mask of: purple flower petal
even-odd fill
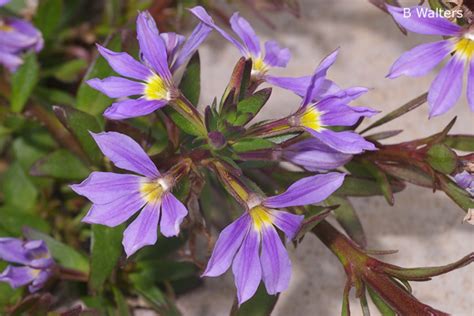
[[[114,227],[121,224],[127,220],[142,208],[146,203],[146,202],[139,193],[124,196],[117,199],[112,202],[105,204],[93,204],[87,215],[82,220],[83,222],[91,224],[99,224],[111,227]]]
[[[336,132],[328,129],[318,132],[307,128],[307,131],[327,145],[332,148],[342,153],[351,154],[357,154],[362,152],[366,150],[377,150],[374,144],[366,140],[361,136],[355,132],[349,131]]]
[[[451,41],[444,40],[438,42],[422,44],[406,52],[400,57],[393,64],[387,77],[391,79],[396,78],[402,75],[413,76],[421,76],[426,74],[441,62],[453,49],[453,45]]]
[[[312,76],[294,77],[280,77],[267,75],[264,77],[266,82],[272,85],[288,90],[292,91],[303,98],[306,93],[309,85],[311,81]]]
[[[474,175],[471,174],[466,171],[462,171],[464,172],[459,173],[454,176],[454,178],[459,187],[463,188],[464,189],[470,190],[474,189]]]
[[[12,0],[0,0],[0,6],[1,6],[5,5],[11,1]]]
[[[237,253],[233,262],[232,269],[234,276],[234,280],[237,290],[237,294],[239,306],[254,295],[262,278],[262,267],[259,256],[260,238],[260,234],[257,230],[250,229],[247,234],[246,238],[244,240],[240,249]],[[264,269],[268,269],[266,265]]]
[[[365,107],[361,107],[349,106],[345,104],[345,100],[340,98],[334,97],[329,97],[320,101],[317,105],[318,110],[322,113],[321,117],[321,121],[323,126],[349,126],[353,125],[358,122],[359,119],[363,117],[370,117],[378,113],[378,111]]]
[[[160,223],[160,232],[166,237],[170,237],[179,235],[180,225],[184,218],[188,213],[188,211],[184,205],[175,197],[170,193],[165,193],[162,198],[162,213]]]
[[[166,46],[163,40],[160,36],[153,17],[147,12],[142,12],[138,14],[137,23],[137,36],[140,48],[140,51],[143,55],[145,59],[157,72],[159,76],[169,81],[171,80],[171,74],[168,66],[168,62],[166,50]]]
[[[474,113],[474,59],[472,56],[469,65],[468,75],[467,86],[467,99],[471,109]]]
[[[297,215],[293,214],[283,211],[271,210],[270,212],[272,216],[272,223],[285,233],[285,234],[289,240],[292,240],[296,235],[300,229],[302,223],[304,219],[304,215]]]
[[[27,252],[23,245],[25,244],[22,240],[15,238],[11,238],[5,237],[7,238],[0,238],[0,259],[8,262],[22,264],[26,264],[30,261],[27,257]]]
[[[249,229],[251,224],[250,215],[246,213],[226,227],[220,234],[209,261],[203,276],[207,276],[211,277],[218,276],[224,273],[230,266],[234,257]]]
[[[34,49],[37,53],[43,48],[44,42],[41,33],[30,23],[24,20],[20,19],[12,18],[9,17],[4,19],[4,23],[13,28],[13,31],[0,31],[0,47],[7,51],[12,48],[19,50]]]
[[[124,52],[115,52],[108,49],[97,44],[98,52],[105,58],[113,70],[119,74],[123,76],[139,80],[146,81],[148,77],[153,75],[151,71],[146,67],[132,57],[128,54]]]
[[[28,288],[30,292],[30,293],[34,293],[40,290],[45,284],[52,275],[53,274],[51,270],[42,270],[33,281],[29,286]]]
[[[286,67],[288,63],[291,58],[291,51],[287,48],[282,48],[276,41],[270,40],[265,43],[265,51],[264,64],[274,67]]]
[[[143,178],[139,176],[128,174],[120,174],[108,172],[92,172],[87,179],[85,179],[82,183],[70,186],[76,193],[85,197],[95,204],[106,204],[124,196],[125,195],[129,195],[133,193],[139,193],[140,187],[140,182]]]
[[[430,110],[430,117],[438,116],[448,111],[454,105],[461,95],[462,89],[462,85],[464,61],[455,55],[439,73],[431,85],[428,94],[428,102]]]
[[[263,274],[263,280],[268,293],[269,294],[273,295],[283,291],[288,288],[291,275],[291,263],[286,250],[273,226],[269,225],[262,230],[262,241],[261,262]]]
[[[429,8],[418,6],[407,8],[403,8],[386,5],[388,10],[396,21],[400,25],[410,31],[421,34],[434,35],[453,36],[457,35],[461,32],[462,28],[446,19],[438,16],[434,16],[436,13]],[[432,16],[427,16],[430,12]]]
[[[33,269],[29,267],[17,267],[9,265],[0,275],[0,282],[7,282],[13,288],[17,288],[25,285],[33,281],[36,277],[40,270]]]
[[[266,198],[262,204],[267,207],[272,208],[278,208],[294,206],[300,206],[313,204],[321,202],[338,189],[342,184],[344,180],[345,174],[336,172],[332,172],[325,174],[321,174],[304,178],[297,181],[290,186],[284,193],[274,196]]]
[[[23,62],[23,60],[19,57],[13,54],[12,54],[5,52],[1,52],[0,50],[0,64],[4,65],[10,72],[14,72]]]
[[[109,119],[114,120],[121,120],[136,117],[148,115],[161,108],[168,104],[168,100],[148,100],[141,98],[139,99],[128,99],[113,103],[111,106],[104,111],[104,116]]]
[[[283,150],[283,158],[288,161],[301,166],[309,171],[318,171],[335,169],[347,163],[352,159],[352,155],[348,154],[342,153],[326,145],[316,138],[310,138],[294,144],[288,147]]]
[[[259,56],[261,52],[260,45],[260,41],[254,30],[250,24],[247,20],[240,16],[238,12],[235,12],[230,19],[230,24],[233,31],[237,34],[244,44],[248,49],[252,56],[257,57]]]
[[[303,100],[302,105],[305,106],[315,100],[319,96],[321,95],[321,89],[323,85],[326,81],[326,75],[329,68],[333,65],[336,60],[338,53],[338,49],[334,51],[322,60],[311,77],[310,81],[308,86]]]
[[[115,132],[103,132],[101,133],[91,133],[94,139],[105,156],[106,156],[113,162],[116,167],[127,170],[132,171],[150,178],[155,178],[160,176],[160,173],[154,164],[139,144],[134,141],[133,139],[126,135]]]
[[[177,69],[183,64],[185,63],[187,59],[191,57],[196,51],[203,41],[205,40],[212,30],[212,28],[207,25],[203,23],[199,23],[195,28],[192,33],[186,41],[181,49],[177,58],[172,68],[173,71]]]
[[[128,258],[129,257],[142,247],[155,244],[157,240],[158,223],[160,212],[160,203],[148,203],[142,210],[135,220],[130,224],[124,232],[123,245]]]
[[[160,35],[162,38],[165,44],[167,53],[168,60],[168,64],[171,65],[176,56],[175,55],[179,48],[182,44],[184,42],[185,38],[184,36],[173,32],[169,32],[167,33],[161,33]]]
[[[87,81],[87,84],[91,87],[101,92],[111,98],[127,97],[134,95],[141,95],[144,93],[145,85],[141,83],[123,78],[119,77],[109,77],[104,79],[94,78]]]
[[[43,269],[47,268],[53,265],[55,261],[51,257],[48,249],[46,243],[42,240],[32,240],[25,242],[23,246],[26,252],[26,257],[31,261],[27,265],[34,268]]]
[[[200,21],[219,32],[224,38],[230,42],[240,50],[240,51],[243,56],[247,56],[248,54],[247,49],[240,43],[221,28],[215,24],[215,23],[212,18],[202,6],[197,6],[191,9],[190,8],[190,12],[197,17]]]

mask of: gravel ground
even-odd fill
[[[301,0],[303,17],[298,20],[286,14],[269,15],[277,29],[272,30],[259,21],[252,13],[241,8],[241,13],[251,21],[262,39],[275,39],[292,50],[293,57],[288,68],[278,72],[290,76],[305,75],[310,73],[321,59],[337,47],[341,48],[339,59],[329,72],[329,76],[343,87],[354,86],[365,86],[373,89],[355,104],[369,105],[386,113],[426,91],[436,72],[418,79],[403,77],[396,80],[385,79],[388,70],[395,59],[406,50],[418,44],[438,39],[411,34],[407,37],[400,33],[389,17],[365,1],[338,0],[334,1],[314,0]],[[358,211],[367,234],[370,249],[398,249],[399,253],[385,257],[386,261],[408,267],[448,264],[474,250],[474,227],[461,223],[464,213],[442,194],[410,185],[404,192],[396,195],[395,207],[388,206],[382,198],[353,198],[352,202]],[[340,315],[341,298],[344,282],[344,273],[337,260],[317,238],[308,236],[296,250],[290,249],[293,265],[293,274],[289,289],[281,295],[273,315]],[[427,304],[455,315],[474,315],[474,264],[426,283],[412,283],[414,295]],[[460,133],[474,133],[474,116],[468,109],[464,94],[457,106],[444,116],[428,120],[427,104],[407,115],[401,120],[389,123],[379,130],[403,129],[404,133],[389,140],[396,142],[429,135],[442,129],[455,116],[459,116],[453,131]],[[203,89],[201,104],[208,104],[214,95],[219,95],[223,90],[234,63],[239,56],[236,49],[214,34],[200,51],[203,65]],[[224,277],[207,279],[203,287],[179,298],[178,303],[184,314],[192,316],[227,315],[235,293],[231,274],[227,273]],[[261,114],[265,118],[279,117],[295,109],[299,100],[290,93],[275,88],[271,101]],[[354,298],[352,310],[354,315],[362,315],[358,303]]]

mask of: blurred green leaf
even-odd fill
[[[151,304],[156,311],[161,315],[172,316],[177,316],[181,315],[178,309],[173,302],[169,300],[161,290],[150,280],[145,276],[139,273],[135,273],[130,275],[130,279],[133,287],[135,291]]]
[[[61,104],[73,106],[75,105],[75,98],[69,93],[62,90],[57,89],[47,88],[39,86],[35,90],[35,96],[43,102],[49,104]]]
[[[356,211],[353,207],[348,198],[335,195],[333,195],[326,199],[326,202],[330,205],[339,205],[339,208],[335,209],[333,213],[336,219],[345,231],[351,238],[354,241],[363,248],[366,248],[367,242],[364,230]]]
[[[129,309],[127,302],[124,296],[121,291],[117,287],[113,287],[112,290],[113,290],[114,298],[117,307],[116,314],[118,316],[127,316],[131,315]]]
[[[30,210],[35,207],[38,195],[38,191],[24,171],[17,160],[16,162],[12,163],[2,178],[2,184],[5,204],[16,207],[22,210]]]
[[[50,177],[58,179],[71,180],[81,180],[85,178],[89,175],[90,171],[82,162],[79,158],[67,150],[63,149],[60,149],[37,161],[30,170],[30,174],[34,176]]]
[[[100,225],[92,225],[91,248],[91,269],[89,282],[92,289],[99,289],[110,275],[122,253],[122,245],[121,243],[125,226],[123,223],[122,225],[112,228]]]
[[[245,302],[239,307],[238,306],[237,299],[235,299],[230,314],[232,316],[245,316],[249,315],[256,316],[267,316],[271,314],[277,302],[279,295],[271,295],[267,294],[266,290],[262,284],[261,284],[252,298]]]
[[[187,65],[179,86],[180,90],[187,99],[195,106],[197,106],[199,101],[200,91],[201,87],[200,82],[200,59],[199,54],[197,51],[192,57]]]
[[[11,101],[11,110],[14,112],[21,112],[30,96],[38,81],[39,65],[36,58],[36,54],[33,52],[24,55],[24,62],[12,76],[12,89],[10,103]]]
[[[474,135],[449,135],[444,139],[444,144],[451,148],[458,150],[469,152],[474,152]]]
[[[199,269],[193,263],[189,262],[178,262],[170,260],[160,259],[162,260],[156,260],[142,261],[137,264],[137,268],[142,276],[147,279],[154,283],[160,283],[166,281],[174,281],[187,278],[191,276],[198,276]]]
[[[58,30],[62,15],[62,9],[63,5],[62,0],[41,0],[39,4],[36,14],[34,17],[34,23],[36,27],[40,30],[45,40],[48,40],[56,35]]]
[[[74,59],[61,64],[58,66],[48,71],[45,71],[41,74],[44,76],[51,75],[55,78],[61,81],[68,83],[72,83],[76,81],[84,70],[86,69],[88,65],[85,59]]]
[[[429,149],[427,153],[426,160],[434,169],[440,172],[445,174],[449,174],[453,172],[457,165],[457,155],[447,146],[443,144],[435,144]]]
[[[18,207],[14,207],[7,205],[3,205],[5,206],[0,207],[0,229],[7,233],[10,236],[19,237],[22,235],[22,231],[23,227],[27,226],[46,233],[49,232],[50,228],[49,223],[37,215],[33,214],[29,214],[18,210]]]
[[[79,142],[81,146],[93,163],[97,165],[101,163],[102,159],[102,154],[94,140],[90,134],[90,132],[100,132],[102,129],[97,118],[89,114],[68,106],[54,106],[53,108],[54,112],[63,125],[70,131]]]
[[[78,90],[76,107],[80,110],[93,115],[101,114],[107,106],[108,107],[112,102],[112,100],[100,92],[88,86],[86,81],[93,78],[101,78],[108,77],[114,73],[104,58],[103,59],[98,53],[95,60],[91,65]],[[121,47],[121,43],[119,34],[117,34],[111,38],[106,47],[114,51],[119,51]]]
[[[76,270],[87,273],[89,272],[89,262],[86,257],[69,246],[45,234],[33,229],[27,228],[29,229],[24,229],[24,235],[27,239],[36,240],[41,240],[45,241],[50,251],[53,258],[63,267]]]

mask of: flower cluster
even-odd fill
[[[0,259],[13,264],[8,266],[0,275],[0,282],[5,282],[9,283],[11,287],[16,288],[27,285],[29,285],[29,291],[33,293],[41,289],[52,275],[54,270],[55,264],[44,241],[40,240],[35,240],[25,241],[14,238],[0,238]]]
[[[14,72],[23,62],[21,56],[23,52],[31,50],[38,52],[43,48],[43,39],[41,34],[33,25],[26,21],[21,19],[9,17],[0,17],[0,64],[4,65],[9,71]],[[11,0],[4,0],[0,2],[0,7],[8,3]]]

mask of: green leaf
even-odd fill
[[[200,130],[193,124],[190,122],[183,116],[171,107],[168,106],[163,109],[164,111],[179,128],[187,134],[195,136],[201,136],[202,134]]]
[[[102,160],[102,154],[94,140],[90,134],[91,131],[96,133],[102,131],[102,129],[97,118],[89,114],[68,106],[54,106],[53,111],[61,122],[74,136],[79,142],[81,146],[93,163],[99,165]]]
[[[393,111],[387,114],[383,117],[372,124],[359,133],[361,134],[374,128],[380,126],[393,120],[417,108],[421,105],[426,102],[428,94],[427,92],[423,94],[410,101]]]
[[[379,311],[382,316],[396,316],[396,314],[392,309],[371,287],[367,287],[368,292],[372,300],[372,301]]]
[[[22,210],[30,210],[35,207],[38,195],[38,191],[17,161],[16,160],[9,168],[2,177],[2,184],[5,204],[8,205],[17,207]]]
[[[380,187],[381,191],[389,205],[393,205],[394,203],[394,198],[391,186],[388,179],[387,174],[383,171],[376,165],[368,160],[364,160],[363,163],[364,167],[368,170],[375,180],[376,182]]]
[[[53,178],[67,180],[81,180],[85,178],[89,175],[90,171],[82,162],[79,158],[70,152],[64,149],[60,149],[37,161],[32,167],[30,171],[30,175],[37,176],[51,177]]]
[[[384,195],[378,183],[373,180],[351,176],[346,176],[343,184],[334,194],[345,196],[365,196]],[[404,189],[403,183],[397,182],[390,182],[391,186],[394,193],[399,192]]]
[[[249,139],[244,139],[235,143],[232,147],[235,152],[239,153],[258,150],[271,148],[273,147],[273,143],[265,139],[257,138],[253,138]]]
[[[84,70],[86,69],[88,65],[85,59],[75,59],[66,62],[51,70],[47,72],[43,72],[43,76],[47,75],[51,75],[55,78],[61,81],[68,83],[72,83],[76,81]]]
[[[366,236],[359,218],[355,210],[349,200],[345,197],[333,195],[326,199],[326,203],[330,205],[339,205],[338,209],[335,209],[333,213],[336,219],[345,231],[351,238],[354,241],[363,248],[365,248],[367,244]]]
[[[31,52],[32,53],[25,54],[23,58],[23,63],[18,69],[12,76],[12,89],[10,103],[11,101],[11,110],[14,112],[21,112],[35,87],[38,81],[39,65],[37,61],[35,53]]]
[[[457,162],[457,155],[447,146],[443,144],[435,144],[429,149],[427,153],[426,160],[434,169],[440,172],[445,174],[449,174],[453,172],[456,168]]]
[[[256,116],[261,109],[266,103],[271,95],[272,90],[271,88],[267,88],[261,90],[250,96],[240,101],[237,105],[237,113],[236,118],[229,123],[239,126],[245,125],[247,123]]]
[[[64,244],[49,236],[33,229],[24,229],[24,236],[29,239],[36,240],[43,240],[47,245],[50,251],[53,258],[62,266],[66,268],[77,270],[85,273],[89,273],[89,263],[86,257],[69,246]]]
[[[122,253],[122,245],[121,243],[125,226],[123,223],[122,225],[112,228],[100,225],[92,225],[91,248],[91,267],[89,283],[92,289],[97,289],[101,288],[106,279],[109,277]]]
[[[235,299],[230,314],[232,316],[245,316],[249,315],[254,316],[267,316],[271,314],[277,302],[279,295],[268,295],[263,285],[261,284],[257,290],[254,296],[249,300],[245,302],[239,307],[238,306],[237,298]]]
[[[197,106],[199,101],[200,91],[201,87],[200,82],[200,59],[199,54],[197,51],[192,57],[187,65],[180,83],[179,88],[186,98],[195,106]]]
[[[225,113],[231,109],[225,107],[224,104],[229,105],[236,104],[240,100],[244,98],[250,79],[251,75],[252,62],[251,59],[246,59],[242,56],[236,64],[234,68],[229,82],[227,86],[221,99],[220,106],[220,112]]]
[[[178,262],[170,260],[160,259],[162,260],[152,260],[142,261],[137,264],[137,269],[139,269],[143,277],[149,280],[154,283],[160,283],[166,281],[175,281],[180,279],[184,279],[189,277],[198,275],[198,268],[193,263],[189,262]]]
[[[467,212],[470,209],[474,208],[474,200],[472,197],[465,189],[461,188],[449,178],[445,177],[440,181],[441,189],[460,207]]]
[[[62,0],[43,0],[39,2],[38,9],[34,17],[34,23],[36,27],[40,30],[42,34],[44,39],[48,40],[58,34],[57,33],[62,16],[62,9],[63,5]]]
[[[22,231],[23,227],[27,226],[46,233],[50,231],[49,223],[38,216],[34,214],[29,214],[18,210],[18,208],[7,205],[0,207],[0,229],[5,232],[12,236],[19,237],[22,235]]]
[[[106,107],[108,107],[112,102],[112,100],[100,92],[88,86],[86,81],[93,78],[104,78],[113,74],[112,70],[105,59],[98,54],[95,60],[91,65],[78,90],[76,107],[82,111],[95,115],[102,113]],[[114,51],[119,51],[121,46],[119,33],[110,39],[106,47]]]
[[[444,144],[451,148],[462,151],[470,152],[474,152],[474,135],[449,135],[444,139]]]

